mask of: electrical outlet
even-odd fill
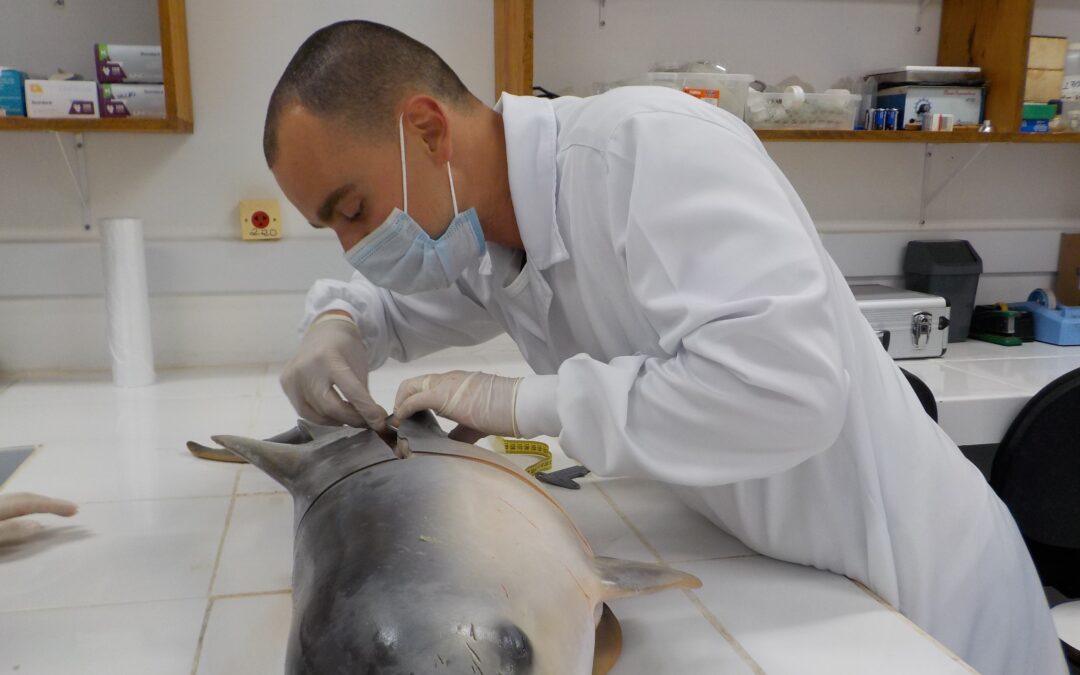
[[[276,199],[262,199],[260,200],[242,200],[239,206],[241,235],[243,240],[273,240],[280,239],[282,235],[282,229],[279,204]]]

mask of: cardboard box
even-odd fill
[[[164,85],[142,84],[98,84],[101,118],[137,117],[142,118],[162,118],[166,117]]]
[[[971,125],[979,125],[983,118],[985,87],[904,85],[895,87],[882,88],[878,92],[875,107],[886,108],[895,108],[901,111],[901,124],[905,126],[909,124],[921,125],[922,115],[927,112],[949,114],[954,116],[956,126]]]
[[[1059,252],[1059,264],[1055,291],[1059,304],[1074,306],[1080,305],[1080,234],[1062,234]]]
[[[1065,37],[1037,36],[1031,36],[1029,44],[1029,55],[1027,68],[1031,69],[1052,70],[1064,70],[1069,40]]]
[[[1028,69],[1024,93],[1024,101],[1043,102],[1061,98],[1062,87],[1064,76],[1064,70],[1050,70]]]
[[[97,83],[81,81],[45,80],[25,80],[24,87],[28,117],[34,118],[99,118],[97,101]]]
[[[0,116],[26,116],[24,85],[26,74],[20,71],[8,68],[0,68]]]
[[[95,69],[98,82],[105,83],[155,83],[159,84],[163,82],[163,67],[161,45],[122,45],[99,43],[95,45]]]

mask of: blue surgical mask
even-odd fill
[[[403,295],[450,287],[467,267],[478,260],[486,249],[483,233],[474,208],[459,213],[451,168],[447,165],[452,202],[455,215],[444,233],[436,239],[432,239],[408,213],[408,194],[405,159],[403,120],[399,117],[399,133],[404,201],[403,210],[395,208],[384,222],[345,253],[348,262],[374,284]]]

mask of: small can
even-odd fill
[[[872,110],[873,116],[871,129],[875,130],[882,130],[886,129],[887,110],[883,108],[876,108]]]
[[[897,130],[898,128],[899,109],[887,109],[885,117],[884,129],[889,130]]]

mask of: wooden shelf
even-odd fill
[[[993,121],[994,127],[1003,131],[987,134],[967,130],[952,132],[888,131],[761,130],[756,133],[763,141],[790,142],[951,143],[981,144],[986,143],[1080,143],[1080,133],[1023,134],[1016,131],[1020,126],[1029,41],[1036,0],[943,0],[937,63],[948,66],[980,66],[990,83],[987,93],[985,117]],[[495,24],[496,96],[504,91],[520,95],[532,95],[534,0],[494,0]]]
[[[1080,143],[1080,133],[1035,134],[1011,132],[980,133],[972,131],[937,132],[911,131],[845,131],[823,130],[757,130],[757,134],[762,141],[771,142],[853,142],[876,143],[966,143],[971,144],[994,143]]]
[[[32,119],[24,117],[0,117],[0,131],[51,131],[75,133],[90,132],[189,133],[193,133],[194,124],[188,53],[185,0],[157,0],[160,37],[162,51],[166,117],[162,119],[141,119],[125,118],[103,119]]]
[[[192,133],[193,123],[182,119],[145,119],[123,118],[101,119],[34,119],[22,117],[0,117],[0,131],[52,131],[72,133],[93,132]]]

